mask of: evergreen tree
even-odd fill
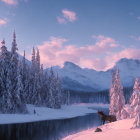
[[[115,71],[113,70],[112,69],[111,74],[112,74],[111,85],[109,93],[110,93],[109,98],[110,96],[110,105],[109,114],[114,114],[114,101],[116,97],[113,96],[113,99],[112,96],[114,92],[114,87],[115,75]]]
[[[35,54],[35,50],[34,47],[32,51],[31,66],[29,72],[29,101],[27,101],[31,104],[35,104],[36,96],[36,81],[35,83],[36,75],[36,67]]]
[[[115,71],[113,70],[111,71],[112,77],[111,81],[110,94],[110,99],[114,91],[114,87],[112,86],[114,86],[115,76]]]
[[[49,79],[50,79],[46,70],[45,72],[42,71],[43,69],[43,64],[41,67],[41,83],[42,83],[41,86],[41,93],[42,105],[45,106],[49,107],[49,84],[50,86]]]
[[[112,96],[111,95],[110,108],[110,114],[113,115],[117,115],[115,116],[119,119],[121,115],[121,111],[123,108],[125,104],[125,101],[123,91],[123,87],[121,83],[121,81],[119,75],[119,69],[118,69],[116,74],[114,83],[113,90],[114,90]]]
[[[26,98],[25,103],[28,103],[28,99],[29,89],[29,72],[26,62],[25,52],[24,50],[24,55],[23,56],[21,69],[22,69],[21,75],[23,87],[23,91],[25,98]]]
[[[56,90],[55,94],[56,92],[55,97],[55,108],[57,108],[57,109],[61,108],[61,106],[62,100],[61,102],[62,96],[61,98],[62,95],[61,82],[59,78],[58,74],[57,72],[56,86]]]
[[[19,61],[17,73],[17,80],[16,93],[15,98],[16,96],[16,101],[15,105],[16,103],[17,112],[24,113],[28,112],[27,111],[26,104],[25,105],[26,101],[25,96],[23,83],[22,80],[22,69],[21,62]]]
[[[5,47],[5,42],[3,39],[2,44],[0,58],[0,112],[5,113],[9,112],[10,113],[12,109],[12,104],[11,100],[12,102],[11,87],[11,82],[9,78],[10,78],[9,72],[11,71],[9,70],[10,64],[10,54],[7,50],[6,45]]]
[[[36,69],[37,73],[40,73],[40,57],[39,50],[37,48],[36,61]]]
[[[54,108],[55,104],[55,99],[54,95],[56,91],[55,88],[55,80],[56,82],[55,77],[52,67],[51,67],[50,71],[49,80],[49,87],[48,100],[48,105],[50,108]]]
[[[132,104],[133,100],[135,97],[138,91],[139,93],[140,91],[140,82],[138,78],[139,77],[136,77],[133,89],[133,91],[132,95],[130,99],[130,104]]]
[[[36,65],[35,54],[35,50],[33,46],[32,54],[31,65],[31,70],[34,71],[35,71]]]
[[[137,104],[134,111],[135,112],[135,116],[133,126],[132,128],[139,128],[140,130],[140,104]],[[139,102],[140,102],[140,101],[139,100]]]
[[[132,109],[132,112],[130,117],[132,118],[136,116],[135,107],[136,109],[137,105],[140,105],[140,90],[136,90],[134,94],[134,96],[132,101],[130,105]],[[133,95],[132,94],[132,96],[133,96]]]
[[[13,36],[13,40],[12,45],[11,52],[12,56],[14,54],[16,54],[17,49],[18,51],[16,40],[16,35],[14,30]]]

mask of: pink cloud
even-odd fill
[[[62,12],[62,17],[58,16],[57,19],[58,23],[63,24],[65,24],[69,22],[73,22],[77,19],[76,14],[75,12],[65,9],[63,9]]]
[[[107,64],[105,68],[103,69],[106,70],[113,67],[117,61],[121,59],[121,58],[136,59],[140,59],[140,54],[139,56],[140,52],[140,49],[132,48],[127,48],[129,49],[125,49],[119,52],[115,53],[109,53],[109,55],[105,57],[105,60]]]
[[[136,37],[133,35],[131,35],[130,38],[135,40],[140,41],[140,36]]]
[[[137,17],[138,20],[140,20],[140,17]]]
[[[114,50],[114,46],[111,45],[114,44],[116,48],[116,46],[118,46],[117,42],[113,39],[108,37],[101,36],[97,36],[97,38],[95,44],[83,46],[77,47],[79,46],[73,45],[65,45],[64,43],[68,41],[68,40],[64,38],[60,38],[52,37],[51,36],[50,41],[46,41],[42,43],[44,44],[38,46],[38,47],[40,51],[41,58],[41,62],[46,66],[48,67],[54,65],[58,65],[63,66],[64,62],[66,61],[70,61],[79,65],[83,67],[93,68],[97,70],[103,70],[107,64],[106,63],[103,59],[98,58],[101,54],[106,55],[111,51]]]
[[[5,19],[0,19],[0,26],[5,25],[7,22]]]
[[[76,20],[77,18],[76,17],[76,13],[72,11],[66,10],[68,9],[63,9],[62,11],[63,15],[68,21],[72,22]]]
[[[18,1],[16,0],[0,0],[9,5],[17,5],[18,3]]]
[[[62,24],[66,24],[67,22],[64,18],[58,17],[57,18],[58,23]]]
[[[14,5],[12,6],[18,5],[19,2],[23,2],[27,3],[29,1],[27,0],[0,0],[3,2],[9,5]]]

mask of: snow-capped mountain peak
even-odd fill
[[[71,62],[67,61],[64,63],[64,65],[63,69],[64,69],[77,70],[75,69],[80,70],[81,68],[79,66]]]
[[[140,60],[137,60],[124,58],[122,59],[120,59],[113,68],[106,71],[97,71],[93,69],[83,68],[82,68],[75,64],[71,62],[66,62],[64,63],[64,67],[57,69],[57,72],[61,75],[62,79],[62,83],[64,88],[67,89],[85,91],[99,91],[103,90],[108,89],[110,88],[111,78],[111,70],[114,69],[116,70],[118,67],[120,70],[120,77],[122,81],[123,86],[126,87],[133,86],[136,76],[140,77]],[[56,70],[56,68],[53,69]]]

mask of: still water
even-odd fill
[[[100,125],[101,123],[101,121],[97,113],[92,113],[90,114],[86,114],[85,116],[81,116],[68,119],[64,119],[52,120],[43,121],[27,123],[8,124],[4,125],[0,125],[0,140],[60,140],[65,137],[71,134],[73,134],[92,127],[96,127]]]

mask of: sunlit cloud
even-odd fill
[[[57,17],[57,19],[58,23],[62,24],[66,24],[68,22],[64,19],[66,18]]]
[[[133,35],[131,35],[130,38],[135,40],[140,41],[140,36],[136,37]]]
[[[62,11],[63,15],[68,21],[72,22],[76,20],[76,13],[72,11],[66,10],[68,9],[63,9]]]
[[[64,62],[66,61],[70,61],[83,67],[93,68],[97,70],[104,70],[107,66],[106,62],[105,62],[104,58],[100,58],[101,55],[108,55],[108,53],[113,51],[115,48],[119,46],[116,41],[112,38],[99,35],[100,36],[96,36],[96,41],[94,44],[82,46],[71,45],[65,45],[65,42],[68,42],[68,40],[64,38],[61,38],[51,37],[49,41],[47,41],[43,42],[43,44],[38,46],[38,48],[40,51],[41,59],[41,63],[43,63],[45,67],[49,67],[51,66],[58,65],[63,66]]]
[[[0,0],[3,2],[9,5],[17,5],[18,3],[18,1],[16,0]]]
[[[139,56],[140,52],[140,49],[132,48],[128,48],[126,49],[125,49],[119,52],[114,53],[114,52],[109,53],[108,56],[105,57],[106,64],[107,64],[104,70],[106,70],[113,67],[117,61],[121,59],[121,58],[136,59],[140,59],[140,54]]]
[[[7,21],[4,19],[0,19],[0,26],[7,24]]]
[[[58,23],[63,24],[65,24],[69,22],[73,22],[77,19],[76,14],[75,12],[65,9],[63,9],[62,12],[62,16],[60,17],[59,15],[57,18]]]
[[[27,0],[0,0],[3,2],[9,5],[14,5],[12,6],[18,5],[19,2],[25,2],[25,3],[29,1]]]

